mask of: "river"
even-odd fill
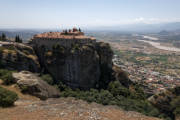
[[[157,41],[155,40],[159,40],[159,38],[148,36],[143,36],[143,38],[147,39],[154,40]]]

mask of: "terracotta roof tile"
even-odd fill
[[[79,32],[75,31],[77,32],[70,32],[66,33],[62,32],[48,32],[40,34],[35,35],[34,38],[57,38],[72,39],[90,39],[95,40],[95,38],[91,37],[85,36],[83,32]]]

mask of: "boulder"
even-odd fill
[[[17,84],[22,91],[22,92],[27,93],[40,98],[40,99],[44,100],[48,98],[55,98],[60,96],[60,92],[54,87],[50,85],[44,81],[40,79],[40,77],[36,76],[38,75],[32,73],[28,71],[24,71],[17,73],[13,73],[13,77],[16,79],[17,83]]]
[[[113,71],[112,74],[114,78],[114,80],[116,80],[120,82],[123,86],[128,87],[134,83],[129,79],[128,73],[127,73],[124,71],[119,67],[115,65],[113,65],[113,69],[112,67]]]

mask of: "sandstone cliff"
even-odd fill
[[[1,68],[5,68],[8,69],[21,71],[22,70],[26,70],[34,72],[39,72],[40,70],[40,65],[37,57],[32,47],[19,43],[4,42],[0,42],[0,64]]]
[[[34,72],[39,72],[43,71],[48,73],[52,75],[56,84],[61,82],[73,88],[87,89],[94,88],[106,88],[109,82],[115,80],[119,80],[123,85],[127,86],[129,84],[128,79],[122,71],[120,72],[117,67],[113,67],[112,59],[113,53],[109,44],[102,42],[91,43],[83,44],[75,44],[70,47],[72,48],[67,48],[60,45],[54,45],[51,51],[44,46],[39,46],[39,44],[34,45],[34,49],[28,45],[23,44],[19,43],[5,42],[0,42],[0,59],[1,57],[0,64],[1,68],[20,71],[24,70]]]
[[[113,53],[109,45],[110,44],[101,43],[98,43],[94,44],[86,44],[82,45],[78,44],[73,45],[71,48],[66,48],[60,45],[55,45],[52,50],[48,50],[43,46],[36,46],[35,49],[37,54],[38,54],[41,65],[41,66],[53,76],[57,83],[61,81],[67,85],[73,88],[79,88],[84,89],[97,88],[106,84],[111,80],[112,64],[112,59]]]

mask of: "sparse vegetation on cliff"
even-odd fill
[[[9,42],[1,42],[2,45],[0,47],[0,67],[4,69],[17,70],[17,71],[26,70],[34,72],[38,72],[40,69],[40,67],[38,59],[33,50],[32,47],[22,44],[15,43]]]
[[[43,74],[42,76],[41,74],[41,79],[47,82],[48,84],[53,85],[54,81],[51,75],[47,74]]]
[[[12,76],[12,72],[14,71],[10,71],[5,69],[0,69],[0,79],[2,79],[3,83],[3,84],[8,85],[15,83],[14,82],[14,78]]]

